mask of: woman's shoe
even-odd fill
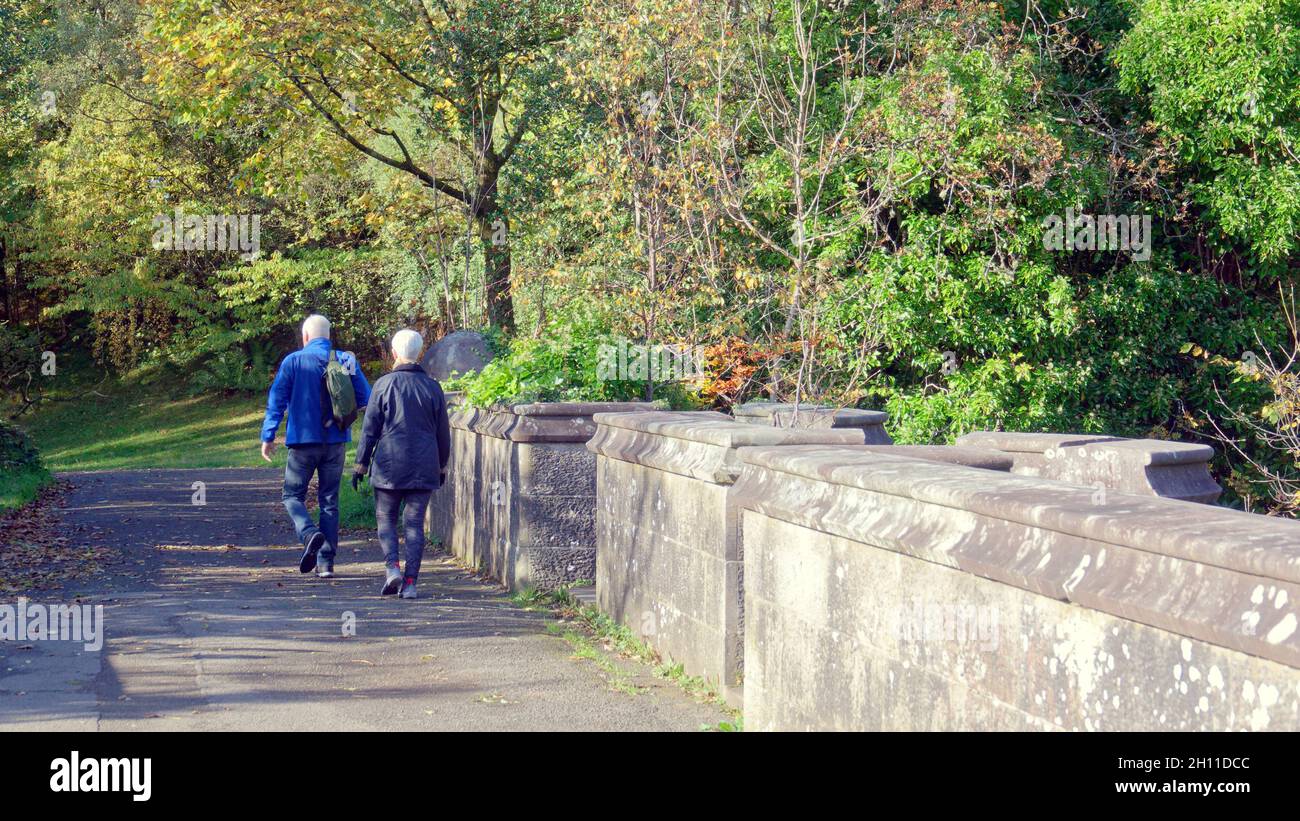
[[[381,591],[381,595],[392,595],[397,594],[402,587],[403,579],[399,566],[396,563],[386,566],[386,577],[385,582]]]
[[[416,585],[416,578],[406,578],[400,592],[400,598],[405,599],[413,599],[417,598]]]

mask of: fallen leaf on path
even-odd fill
[[[75,541],[64,535],[69,532],[59,511],[66,505],[66,496],[73,487],[70,483],[60,480],[42,489],[35,500],[26,506],[0,514],[0,595],[62,588],[67,581],[87,579],[104,573],[108,566],[121,558],[115,550],[79,539]]]
[[[488,704],[507,705],[517,703],[507,699],[502,695],[497,692],[478,696],[476,700],[482,703]]]

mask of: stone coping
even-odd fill
[[[789,403],[766,401],[750,401],[734,408],[733,413],[736,417],[759,417],[766,418],[807,414],[816,417],[833,416],[831,427],[863,427],[883,424],[888,421],[889,415],[882,411],[850,408],[836,408],[824,405],[800,403]]]
[[[800,444],[829,444],[852,445],[862,443],[861,431],[856,429],[786,429],[737,422],[719,412],[696,412],[601,413],[594,416],[599,430],[587,444],[588,449],[600,456],[643,465],[661,470],[718,484],[732,484],[742,467],[735,453],[740,447]]]
[[[1003,451],[985,448],[933,445],[859,445],[845,450],[881,453],[929,461],[962,465],[969,467],[1004,472],[1010,472],[1014,464],[1014,458]]]
[[[779,428],[739,423],[723,414],[710,411],[695,412],[611,413],[599,413],[594,418],[599,425],[653,434],[687,441],[704,443],[729,448],[763,445],[805,444],[828,443],[861,444],[861,435],[858,431],[837,429],[817,430]]]
[[[515,442],[550,443],[584,443],[596,432],[596,425],[592,418],[596,414],[610,411],[625,412],[649,412],[655,409],[652,404],[623,402],[593,403],[556,402],[552,403],[529,403],[488,409],[462,405],[450,409],[449,420],[453,427],[492,437]]]
[[[1016,453],[1043,453],[1049,450],[1082,446],[1094,443],[1124,441],[1121,437],[1087,434],[995,431],[976,431],[959,436],[954,442],[960,446],[981,447]]]
[[[1164,498],[1112,493],[1096,505],[1090,489],[1054,481],[888,455],[822,447],[745,448],[738,453],[746,466],[736,486],[742,508],[869,546],[936,563],[1036,593],[1300,668],[1300,523]]]
[[[508,411],[521,416],[591,416],[598,413],[617,412],[639,412],[657,410],[653,404],[644,402],[536,402],[509,406]]]
[[[1056,481],[1016,475],[998,475],[958,465],[932,462],[877,452],[860,452],[838,447],[797,446],[782,448],[741,448],[740,461],[795,475],[970,512],[1105,543],[1219,567],[1274,580],[1300,584],[1300,522],[1170,499],[1108,491],[1105,504],[1094,504],[1094,489]]]
[[[1199,463],[1208,461],[1214,457],[1214,449],[1207,445],[1169,440],[1137,439],[1081,434],[1029,433],[990,431],[980,431],[966,434],[955,440],[958,445],[995,449],[1011,453],[1025,453],[1046,454],[1051,451],[1097,446],[1105,449],[1131,453],[1146,464],[1156,466]]]
[[[1214,449],[1208,445],[1176,441],[1144,439],[1123,439],[1116,441],[1109,441],[1098,443],[1098,447],[1108,451],[1131,453],[1146,464],[1152,466],[1160,466],[1204,463],[1214,458]]]
[[[1121,491],[1210,504],[1221,495],[1222,489],[1212,477],[1209,466],[1215,451],[1208,445],[1168,440],[1091,437],[1072,434],[977,432],[958,437],[957,444],[997,448],[1016,459],[1012,472],[1084,485],[1099,486]]]

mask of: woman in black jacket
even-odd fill
[[[400,598],[415,599],[418,574],[425,545],[424,520],[431,493],[442,485],[449,456],[450,437],[447,407],[441,386],[417,364],[424,341],[416,331],[400,330],[392,340],[395,368],[375,383],[365,414],[361,438],[358,443],[353,478],[354,489],[368,471],[375,496],[378,535],[385,554],[386,576],[381,594],[389,595],[400,592]],[[397,518],[403,505],[406,557],[405,572],[399,564]]]

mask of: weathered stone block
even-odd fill
[[[1210,475],[1208,465],[1215,452],[1207,445],[1162,440],[1134,439],[1088,435],[1000,432],[974,432],[957,438],[957,445],[1003,450],[1014,458],[1014,473],[1142,495],[1150,495],[1201,503],[1213,503],[1223,490]]]
[[[988,730],[992,729],[1215,730],[1300,728],[1300,523],[1160,498],[1112,492],[1101,502],[1090,488],[878,452],[809,446],[741,449],[745,467],[735,487],[742,513],[745,596],[745,708],[747,729]]]
[[[715,682],[732,703],[741,703],[743,678],[743,563],[733,482],[741,466],[736,452],[741,446],[823,442],[847,445],[863,442],[860,429],[792,429],[742,424],[718,413],[657,413],[599,414],[594,418],[600,428],[587,447],[598,456],[596,596],[602,610],[622,622],[687,671]]]
[[[757,400],[740,405],[732,410],[737,422],[785,428],[814,429],[857,429],[863,432],[862,443],[887,445],[893,442],[883,427],[889,415],[882,411],[836,408],[819,405],[785,403]]]
[[[595,457],[584,445],[597,428],[590,417],[599,411],[638,411],[652,407],[639,403],[534,403],[489,410],[457,406],[451,413],[453,446],[447,486],[434,497],[428,516],[428,529],[458,558],[503,582],[509,589],[554,589],[568,583],[595,578]]]

